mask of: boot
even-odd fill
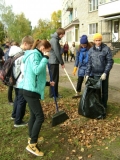
[[[37,145],[36,147],[37,143],[33,143],[35,144],[28,144],[28,147],[27,145],[26,150],[37,156],[44,156],[44,153],[38,150]]]

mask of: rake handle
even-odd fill
[[[54,96],[54,100],[56,105],[56,112],[59,112],[59,110],[56,97],[55,93],[55,89],[54,86],[50,86],[52,87],[52,91]],[[48,62],[48,68],[50,79],[51,82],[52,80],[52,75],[50,70],[50,66]]]
[[[64,70],[72,86],[76,94],[77,92],[73,83],[70,78],[70,77],[67,72],[65,68],[64,69]]]

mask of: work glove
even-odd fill
[[[88,76],[85,77],[85,81],[86,83],[89,77],[90,76]]]
[[[74,69],[72,73],[75,77],[75,75],[77,70],[77,67],[74,67]]]
[[[44,52],[44,56],[47,56],[49,59],[49,52]]]
[[[106,73],[103,73],[100,78],[101,80],[105,80],[106,78]]]

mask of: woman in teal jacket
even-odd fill
[[[28,103],[30,111],[30,119],[28,124],[29,130],[29,134],[28,145],[26,148],[28,151],[36,155],[37,156],[43,156],[44,154],[43,152],[39,151],[36,145],[37,145],[38,138],[41,127],[44,120],[44,116],[41,105],[39,99],[43,99],[44,97],[44,89],[46,85],[46,66],[48,62],[49,56],[49,51],[51,50],[51,46],[49,42],[45,40],[43,40],[39,42],[36,49],[28,51],[26,51],[23,59],[24,67],[24,72],[23,77],[24,75],[23,81],[21,85],[21,88],[23,88],[23,95],[26,100]],[[54,82],[50,82],[51,85],[54,85]]]

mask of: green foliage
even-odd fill
[[[57,29],[61,27],[61,10],[56,11],[58,12],[55,11],[52,13],[51,18],[52,25],[53,25],[55,29]]]
[[[13,40],[19,42],[21,42],[21,40],[24,36],[32,34],[35,39],[50,39],[50,35],[54,33],[56,30],[56,29],[61,27],[61,10],[55,11],[52,13],[51,17],[51,21],[42,19],[39,19],[38,24],[32,31],[31,23],[28,19],[27,20],[25,16],[22,12],[20,15],[16,15],[12,10],[12,6],[8,6],[6,5],[4,0],[0,0],[0,17],[2,21],[3,25],[3,27],[1,23],[0,26],[0,33],[3,33],[3,34],[0,35],[0,41],[4,40],[3,39],[3,37],[7,37],[8,39],[12,41]],[[5,36],[3,30],[6,34]]]
[[[3,41],[5,37],[4,26],[2,23],[3,22],[0,22],[0,42],[4,42]]]
[[[19,42],[21,42],[21,40],[24,36],[32,34],[31,33],[31,22],[27,19],[26,18],[24,14],[22,13],[19,15],[15,15],[12,10],[12,6],[6,6],[6,5],[3,0],[0,0],[0,6],[1,12],[0,16],[5,27],[5,29],[7,32],[7,37],[9,40],[13,40]]]
[[[19,42],[21,42],[22,38],[27,35],[30,35],[31,33],[31,22],[27,19],[26,19],[24,14],[22,12],[20,15],[16,15],[13,23],[9,26],[8,31],[8,36],[12,38],[12,40]]]
[[[38,24],[34,29],[33,32],[33,37],[36,39],[49,39],[50,37],[50,32],[51,26],[49,21],[47,20],[45,20],[39,19]]]
[[[51,16],[51,21],[42,19],[39,19],[38,24],[35,28],[34,28],[32,33],[34,38],[37,39],[48,39],[48,40],[50,39],[50,35],[54,33],[56,30],[56,29],[61,27],[61,21],[60,23],[61,19],[61,10],[56,11],[58,12],[54,11]]]

